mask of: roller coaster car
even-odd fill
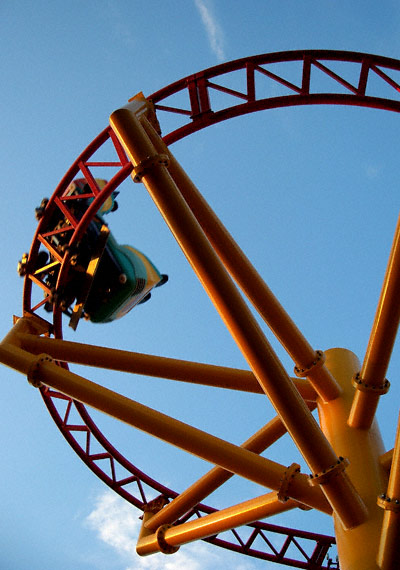
[[[84,305],[84,311],[91,321],[100,323],[109,322],[120,318],[130,311],[135,305],[143,303],[150,299],[152,289],[166,283],[168,279],[167,275],[161,275],[149,259],[142,253],[131,246],[118,244],[111,233],[108,233],[107,241],[100,259],[97,270]],[[98,227],[99,233],[102,228]]]
[[[35,265],[34,274],[45,274],[44,282],[52,293],[45,305],[45,310],[52,311],[55,304],[71,317],[70,325],[75,329],[79,320],[82,316],[93,322],[100,323],[110,322],[122,317],[135,306],[145,302],[150,298],[152,289],[166,283],[169,276],[161,274],[148,258],[138,250],[130,246],[118,244],[103,220],[103,215],[113,211],[117,208],[115,197],[118,193],[113,193],[93,219],[80,243],[71,250],[68,245],[68,232],[58,232],[50,237],[51,246],[60,253],[64,254],[65,250],[69,249],[71,266],[65,283],[62,288],[56,288],[60,265],[54,262],[54,258],[45,251],[39,251]],[[46,228],[47,233],[68,226],[68,222],[60,210],[56,210],[51,216]],[[68,195],[87,194],[88,188],[85,180],[79,179],[70,184]],[[80,220],[88,205],[88,199],[82,195],[82,199],[74,200],[73,215]],[[18,266],[18,272],[23,275],[32,270],[29,266],[25,253]],[[43,217],[48,200],[44,198],[36,211],[37,220]],[[100,188],[105,186],[106,181],[96,180]],[[71,308],[75,300],[75,307]]]

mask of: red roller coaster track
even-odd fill
[[[359,106],[400,112],[400,86],[394,78],[400,70],[400,61],[375,55],[342,51],[308,50],[259,55],[222,64],[184,78],[160,90],[148,97],[154,104],[162,129],[166,118],[177,117],[179,125],[163,134],[164,142],[171,144],[199,130],[227,119],[262,110],[289,106],[322,104]],[[62,258],[51,246],[51,237],[57,230],[49,229],[49,220],[55,209],[59,208],[70,222],[71,246],[80,239],[97,210],[106,199],[132,172],[132,166],[111,128],[107,126],[79,156],[62,179],[52,195],[44,217],[40,221],[31,247],[30,258],[33,268],[40,247],[48,249],[60,264],[58,284],[62,284],[71,263],[68,249]],[[41,388],[42,396],[54,420],[66,439],[86,465],[111,488],[129,502],[140,509],[153,497],[155,491],[170,500],[178,494],[141,471],[121,454],[102,434],[83,405],[49,389]],[[230,531],[230,539],[213,536],[206,541],[240,553],[298,568],[311,569],[323,569],[336,566],[330,563],[324,566],[324,559],[335,538],[272,525],[260,521],[247,526],[247,532],[243,533],[241,528]],[[85,177],[90,187],[93,201],[80,221],[75,220],[71,208],[72,198],[65,195],[67,187],[76,177]],[[49,297],[50,292],[40,271],[33,271],[26,274],[23,299],[24,314],[38,314],[47,299],[34,303],[32,299],[33,286],[38,287]],[[101,190],[97,185],[94,172],[97,167],[110,169],[109,183]],[[62,338],[61,310],[55,308],[50,332],[57,338]],[[216,509],[200,504],[180,520],[202,516]],[[111,141],[111,157],[105,161],[96,159],[96,152]],[[319,84],[321,73],[330,80],[330,90],[320,89]],[[80,420],[71,422],[72,410],[78,411]],[[219,93],[224,94],[227,105],[221,107]],[[267,97],[258,95],[266,92],[275,94]],[[286,73],[285,64],[291,64],[290,70]],[[278,542],[282,545],[278,548],[274,545]]]

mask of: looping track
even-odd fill
[[[400,61],[378,56],[351,52],[312,50],[259,55],[222,64],[182,79],[160,90],[147,98],[153,102],[162,127],[165,118],[172,123],[177,118],[178,125],[163,134],[164,142],[171,144],[199,130],[227,119],[261,110],[300,105],[327,104],[359,106],[400,112],[400,86],[392,76],[400,71]],[[59,265],[57,287],[62,287],[69,272],[72,246],[81,239],[97,210],[111,194],[132,173],[132,166],[111,128],[107,126],[88,146],[73,163],[56,188],[36,231],[30,251],[30,267],[36,267],[27,273],[24,286],[23,305],[24,314],[39,314],[51,292],[45,280],[45,273],[35,266],[40,249],[46,249]],[[178,494],[141,471],[118,451],[100,431],[83,405],[49,389],[41,388],[42,397],[50,413],[64,436],[79,456],[93,472],[122,497],[140,509],[154,496],[154,492],[170,499]],[[241,529],[231,530],[230,539],[213,537],[206,540],[217,545],[245,554],[299,568],[325,568],[324,559],[330,546],[335,542],[334,538],[258,522],[248,526],[245,539]],[[86,195],[93,200],[79,220],[75,217],[73,207],[75,197],[66,195],[68,187],[75,178],[86,178],[91,191]],[[52,245],[52,238],[61,231],[69,235],[69,247],[62,256]],[[57,338],[62,338],[62,311],[55,307],[50,332]],[[202,516],[216,509],[199,504],[181,520]],[[96,168],[111,172],[107,184],[101,191],[95,179]],[[58,209],[67,221],[63,228],[53,229],[50,224],[51,217]],[[272,534],[281,536],[282,547],[277,549],[268,538]],[[107,147],[110,154],[106,160],[97,160],[98,151]],[[330,81],[330,90],[320,89],[318,81],[322,77]],[[44,299],[33,302],[33,294],[36,289],[44,293]],[[289,546],[297,552],[296,559],[287,557]],[[221,104],[221,95],[227,105]],[[76,421],[77,411],[81,421]]]

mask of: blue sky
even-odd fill
[[[363,51],[400,59],[400,10],[396,1],[350,1],[229,0],[121,1],[104,0],[36,2],[3,0],[0,5],[1,136],[2,206],[2,296],[0,325],[3,337],[21,310],[22,283],[16,272],[16,262],[29,247],[35,230],[34,209],[43,197],[50,194],[77,155],[106,126],[110,113],[139,91],[150,94],[180,78],[219,63],[254,54],[297,49],[333,49]],[[174,145],[173,151],[313,346],[324,350],[338,346],[349,348],[363,359],[398,214],[398,116],[392,113],[362,109],[318,108],[274,110],[236,119],[200,132]],[[182,548],[176,556],[140,559],[133,553],[139,513],[111,494],[70,449],[51,420],[37,392],[20,375],[4,368],[1,374],[0,424],[1,474],[0,567],[9,570],[58,570],[215,569],[254,570],[268,565],[199,543]],[[245,363],[141,185],[131,185],[120,198],[120,208],[109,221],[116,239],[142,249],[171,280],[150,301],[117,323],[99,327],[85,322],[71,339],[229,366],[246,367]],[[132,397],[212,432],[240,443],[274,414],[266,399],[146,380],[128,380],[95,372],[86,374],[129,393]],[[138,466],[178,491],[209,468],[202,461],[185,459],[180,454],[99,416],[100,425],[137,460]],[[392,448],[398,411],[396,372],[400,358],[397,344],[388,376],[393,387],[378,409],[386,448]],[[293,514],[284,524],[332,532],[329,519]],[[288,464],[298,459],[289,443],[272,448],[270,458]],[[230,491],[241,500],[264,491],[238,480]],[[291,372],[290,359],[278,352]],[[222,494],[217,501],[230,501]]]

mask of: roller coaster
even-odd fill
[[[19,262],[19,272],[24,278],[22,314],[0,345],[0,362],[21,372],[38,391],[61,433],[86,465],[107,485],[144,514],[137,546],[138,555],[173,554],[184,544],[200,539],[238,553],[297,569],[396,570],[400,567],[400,433],[396,435],[394,448],[385,452],[375,415],[380,397],[390,389],[386,375],[400,319],[400,224],[396,229],[368,346],[362,363],[347,349],[314,350],[172,154],[170,145],[206,127],[241,115],[278,108],[311,105],[345,105],[400,112],[400,86],[392,76],[400,70],[399,60],[356,52],[307,50],[264,54],[225,63],[184,78],[146,97],[140,93],[111,114],[109,124],[74,161],[52,194],[37,207],[38,226],[29,252]],[[248,364],[244,370],[85,344],[63,339],[63,323],[67,317],[72,330],[84,319],[103,324],[124,316],[167,279],[139,249],[118,245],[104,218],[112,219],[117,192],[128,177],[144,185]],[[277,414],[240,446],[148,407],[71,371],[70,363],[220,388],[267,395]],[[106,438],[90,414],[91,407],[211,463],[215,467],[180,493],[174,491],[137,467]],[[294,509],[319,511],[333,517],[335,537],[269,523],[268,518]],[[202,503],[206,498],[236,475],[270,490],[265,494],[222,509]],[[268,459],[264,452],[288,432],[310,471],[302,474],[299,463],[284,465]],[[294,363],[294,378],[285,370],[243,295],[278,339]],[[261,81],[280,87],[279,95],[259,97]],[[322,90],[314,77],[316,69],[331,80],[331,91]],[[163,119],[170,116],[179,117],[180,126],[164,133]],[[229,95],[227,107],[214,107],[214,94]],[[240,91],[231,87],[231,74],[240,75],[245,88]],[[282,71],[287,64],[298,68],[298,83]],[[371,78],[381,82],[385,96],[370,89]],[[356,70],[356,81],[348,81],[345,71],[349,64]],[[102,149],[107,149],[107,159],[97,157]],[[336,544],[338,559],[328,553]],[[319,423],[312,412],[318,409]]]

